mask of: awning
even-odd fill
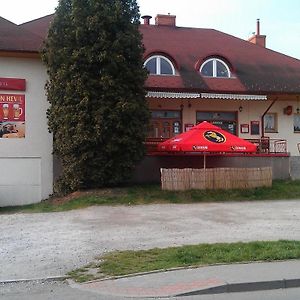
[[[146,96],[146,97],[153,98],[165,98],[186,99],[191,99],[200,98],[200,94],[198,93],[183,93],[163,92],[149,91]]]
[[[194,93],[172,92],[164,92],[152,91],[148,91],[146,97],[149,98],[154,98],[175,99],[212,99],[233,100],[258,100],[262,101],[267,100],[267,96],[265,95],[259,95],[237,94],[227,94],[205,93]]]
[[[201,98],[212,99],[216,99],[235,100],[267,100],[267,96],[265,95],[255,95],[237,94],[223,94],[205,93],[201,93]]]

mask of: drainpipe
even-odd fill
[[[278,97],[276,97],[268,107],[264,113],[263,114],[261,118],[262,129],[262,133],[261,137],[264,137],[264,117],[268,112],[270,109],[278,99]]]

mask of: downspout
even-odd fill
[[[268,112],[270,109],[278,99],[278,97],[276,97],[268,107],[264,113],[263,114],[261,118],[262,129],[261,133],[262,132],[261,138],[262,137],[264,137],[264,117]]]

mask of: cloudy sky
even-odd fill
[[[271,49],[300,59],[300,0],[253,0],[251,1],[239,0],[137,0],[140,7],[141,15],[145,14],[154,16],[157,14],[165,14],[169,13],[177,16],[177,26],[192,27],[213,28],[243,39],[248,39],[256,29],[256,19],[260,17],[261,27],[261,34],[267,35],[267,47]],[[11,0],[7,1],[2,0],[0,15],[5,18],[17,24],[25,22],[54,12],[54,10],[58,3],[58,0]]]

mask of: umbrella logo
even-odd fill
[[[204,132],[204,138],[211,142],[216,143],[224,143],[226,141],[226,137],[221,133],[213,130],[209,130],[209,131]]]

